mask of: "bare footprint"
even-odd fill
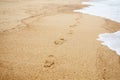
[[[61,38],[55,41],[54,42],[55,45],[60,45],[64,43],[65,39],[63,38]]]
[[[70,25],[69,27],[76,27],[78,25],[76,24],[72,24],[74,25]]]
[[[81,19],[79,18],[74,19],[76,20],[76,24],[79,24],[81,22],[79,20]]]
[[[68,34],[73,34],[73,30],[69,30]]]
[[[10,30],[13,30],[17,28],[14,27]]]
[[[106,80],[105,75],[106,73],[106,69],[103,69],[102,80]]]
[[[3,32],[7,32],[7,30],[3,30],[5,31],[1,31]]]
[[[49,55],[45,61],[44,64],[44,68],[50,68],[54,67],[55,63],[54,55]]]

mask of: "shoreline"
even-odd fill
[[[0,76],[1,74],[0,80],[14,80],[12,79],[19,80],[119,80],[120,78],[120,69],[119,56],[117,56],[115,52],[112,51],[105,46],[102,46],[100,42],[96,40],[99,34],[107,32],[113,32],[119,29],[120,24],[115,22],[98,17],[85,14],[77,13],[72,12],[73,9],[85,7],[82,5],[78,4],[76,5],[77,1],[73,3],[73,0],[68,1],[60,1],[56,0],[48,1],[41,0],[40,4],[39,1],[35,1],[34,4],[28,2],[23,4],[27,4],[27,6],[23,6],[22,8],[17,7],[20,15],[19,16],[23,16],[23,15],[27,16],[31,15],[32,17],[25,19],[24,19],[23,23],[27,24],[28,27],[22,24],[18,25],[18,27],[14,28],[11,29],[4,32],[0,32]],[[16,15],[12,14],[18,14],[14,11],[16,13],[12,13],[9,15],[6,13],[6,17],[8,16],[14,15],[12,17],[16,19]],[[18,23],[14,20],[13,18],[13,23]],[[29,13],[28,15],[24,15],[26,14],[25,12]],[[17,20],[22,19],[18,17]],[[10,27],[6,25],[7,29],[8,28]],[[22,12],[20,11],[23,10]],[[115,27],[112,26],[117,26]]]

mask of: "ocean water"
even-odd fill
[[[113,21],[120,23],[120,0],[92,0],[89,2],[84,2],[81,4],[90,5],[89,7],[86,7],[82,9],[78,10],[74,10],[74,12],[78,12],[91,15],[97,16],[112,20]],[[107,33],[101,34],[99,35],[97,40],[102,41],[102,45],[104,45],[108,47],[112,50],[115,51],[119,56],[120,54],[120,31],[116,31],[118,32],[111,33]]]
[[[84,2],[81,4],[91,5],[91,6],[78,10],[74,10],[74,12],[79,12],[93,15],[103,17],[107,19],[114,20],[112,21],[120,22],[120,0],[93,0],[90,2]]]

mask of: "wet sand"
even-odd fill
[[[99,34],[107,32],[112,32],[120,30],[120,23],[118,23],[98,17],[79,13],[74,13],[73,10],[85,7],[79,3],[80,0],[75,1],[73,0],[40,0],[24,0],[26,1],[20,0],[1,0],[0,3],[0,59],[0,80],[120,80],[120,61],[119,56],[108,48],[104,46],[102,46],[100,42],[96,40]]]

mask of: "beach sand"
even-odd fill
[[[105,46],[102,46],[100,42],[96,40],[99,34],[107,32],[112,32],[120,30],[120,23],[118,23],[98,17],[85,14],[78,13],[74,13],[73,10],[82,8],[88,5],[81,5],[80,2],[86,0],[28,0],[0,0],[0,57],[0,80],[120,80],[120,61],[119,57],[116,53]]]

